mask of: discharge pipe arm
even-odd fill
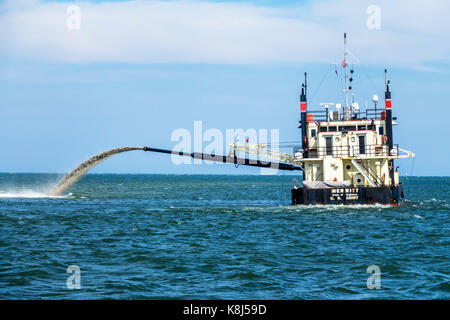
[[[269,168],[283,170],[291,171],[298,170],[302,170],[301,167],[293,164],[281,163],[277,162],[263,161],[252,159],[239,158],[235,156],[229,156],[209,154],[194,152],[193,153],[189,152],[176,151],[156,148],[143,147],[143,151],[149,152],[153,152],[178,155],[181,156],[185,156],[203,160],[243,165],[256,167]]]

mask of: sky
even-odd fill
[[[342,92],[338,79],[342,76],[342,68],[337,65],[337,78],[334,65],[343,59],[343,32],[347,33],[349,48],[356,63],[352,91],[360,105],[370,104],[374,93],[384,98],[384,69],[387,68],[391,83],[393,114],[398,117],[394,132],[394,143],[417,154],[415,160],[398,160],[400,175],[450,176],[448,141],[450,113],[447,98],[450,87],[450,2],[442,0],[414,1],[341,0],[307,1],[68,1],[7,0],[0,3],[0,172],[67,172],[97,153],[116,147],[135,145],[172,149],[178,142],[170,140],[174,131],[183,127],[193,133],[194,121],[202,121],[204,130],[217,128],[225,133],[225,129],[279,129],[280,141],[299,141],[299,94],[304,72],[308,72],[308,108],[317,110],[321,102],[343,103]],[[220,164],[208,165],[174,165],[169,156],[135,151],[112,157],[91,171],[99,173],[259,174],[259,169]],[[74,19],[73,4],[79,9],[79,20]],[[375,5],[380,9],[377,17],[369,9]]]

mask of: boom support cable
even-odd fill
[[[332,66],[334,65],[330,64],[329,68],[328,68],[319,84],[312,96],[310,100],[312,104],[312,101],[314,101],[314,98],[318,92],[322,85],[324,81],[328,75],[330,71]]]

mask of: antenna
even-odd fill
[[[344,68],[344,78],[345,78],[343,86],[343,91],[345,95],[345,102],[342,106],[344,109],[344,118],[348,118],[345,120],[348,120],[350,112],[350,106],[348,93],[352,91],[352,83],[354,79],[354,71],[353,66],[360,63],[359,59],[348,49],[347,44],[347,34],[345,31],[344,36],[344,59],[339,64]],[[348,68],[349,64],[351,64],[350,75]],[[334,63],[332,64],[337,65],[338,63]],[[336,71],[337,74],[337,68]]]
[[[305,96],[306,94],[307,96],[307,74],[305,71],[304,76],[305,81],[304,79]]]
[[[345,32],[344,35],[344,59],[342,63],[343,68],[344,66],[345,72],[345,89],[344,89],[346,97],[346,104],[345,106],[347,109],[348,105],[348,80],[347,63],[346,64],[347,56],[347,37]]]
[[[378,97],[377,95],[373,95],[373,100],[375,112],[375,120],[377,116],[377,109]]]
[[[387,69],[385,69],[385,80],[386,92],[389,92],[389,88],[390,80],[388,80],[387,75]]]
[[[301,99],[305,99],[301,101],[306,101],[307,93],[307,74],[305,71],[304,76],[304,83],[302,83],[302,90],[301,97],[302,95]]]
[[[351,90],[351,86],[349,86],[348,68],[347,59],[348,52],[347,47],[347,36],[345,32],[344,34],[344,59],[342,63],[342,65],[345,71],[345,86],[344,90],[345,94],[345,99],[344,116],[344,120],[349,120],[350,118],[350,113],[351,113],[349,105],[349,99],[348,95],[350,90]],[[353,80],[351,77],[350,82]]]

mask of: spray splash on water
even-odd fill
[[[144,147],[123,147],[109,150],[101,153],[80,164],[77,168],[67,175],[53,188],[49,194],[51,196],[59,196],[68,188],[74,183],[78,181],[88,170],[97,165],[106,159],[113,155],[120,153],[136,150],[144,150]]]
[[[66,196],[53,196],[43,192],[39,192],[32,190],[20,190],[16,191],[12,190],[14,191],[9,191],[3,192],[5,191],[0,191],[0,199],[3,198],[63,198]]]

